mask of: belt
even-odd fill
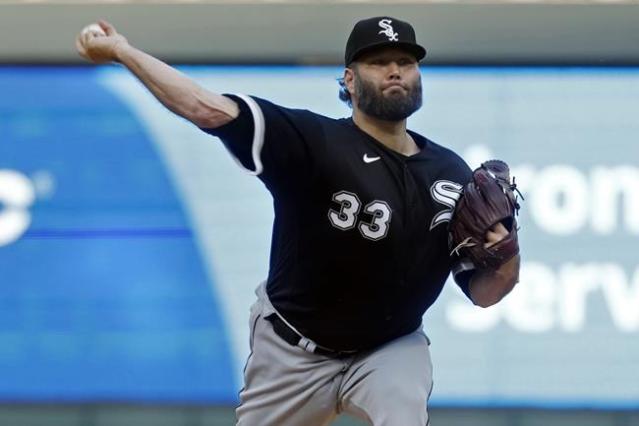
[[[340,351],[327,348],[318,345],[314,342],[302,336],[290,327],[275,313],[265,317],[272,325],[275,333],[286,342],[293,346],[298,346],[308,352],[332,358],[343,358],[355,355],[358,351],[354,350],[344,351]]]

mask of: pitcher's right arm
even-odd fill
[[[102,63],[117,62],[121,63],[135,75],[165,107],[174,113],[190,121],[200,128],[216,128],[230,122],[239,115],[239,109],[236,102],[226,97],[203,88],[181,72],[152,56],[130,45],[125,37],[118,33],[112,24],[100,19],[99,24],[107,35],[103,35],[93,31],[87,31],[79,34],[76,40],[76,48],[81,56],[91,62],[98,64]]]

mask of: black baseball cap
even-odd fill
[[[407,22],[391,17],[385,16],[370,18],[358,21],[355,25],[347,41],[345,53],[345,65],[347,66],[360,55],[376,48],[391,46],[395,46],[399,48],[404,49],[414,55],[418,61],[424,58],[426,54],[426,50],[416,42],[415,32],[412,26]]]

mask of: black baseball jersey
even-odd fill
[[[421,149],[419,153],[408,157],[393,151],[357,127],[351,119],[331,119],[306,110],[288,109],[255,97],[227,95],[238,103],[240,116],[222,127],[203,130],[220,138],[228,149],[244,167],[258,175],[273,196],[275,213],[267,291],[270,301],[283,317],[305,336],[326,347],[339,350],[368,349],[413,331],[420,325],[424,313],[438,297],[451,270],[470,271],[472,266],[449,257],[448,222],[463,184],[471,179],[471,170],[458,155],[414,132],[409,133]],[[467,283],[464,279],[459,285],[468,295]]]

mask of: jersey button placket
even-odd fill
[[[408,265],[407,260],[410,253],[410,245],[409,245],[411,234],[407,221],[411,214],[410,210],[414,204],[410,199],[410,192],[409,183],[413,182],[407,162],[407,160],[402,160],[403,172],[403,217],[404,229],[402,229],[402,245],[401,250],[403,254],[401,257],[399,273],[398,285],[401,289],[407,287],[407,281],[406,277],[408,272]]]

